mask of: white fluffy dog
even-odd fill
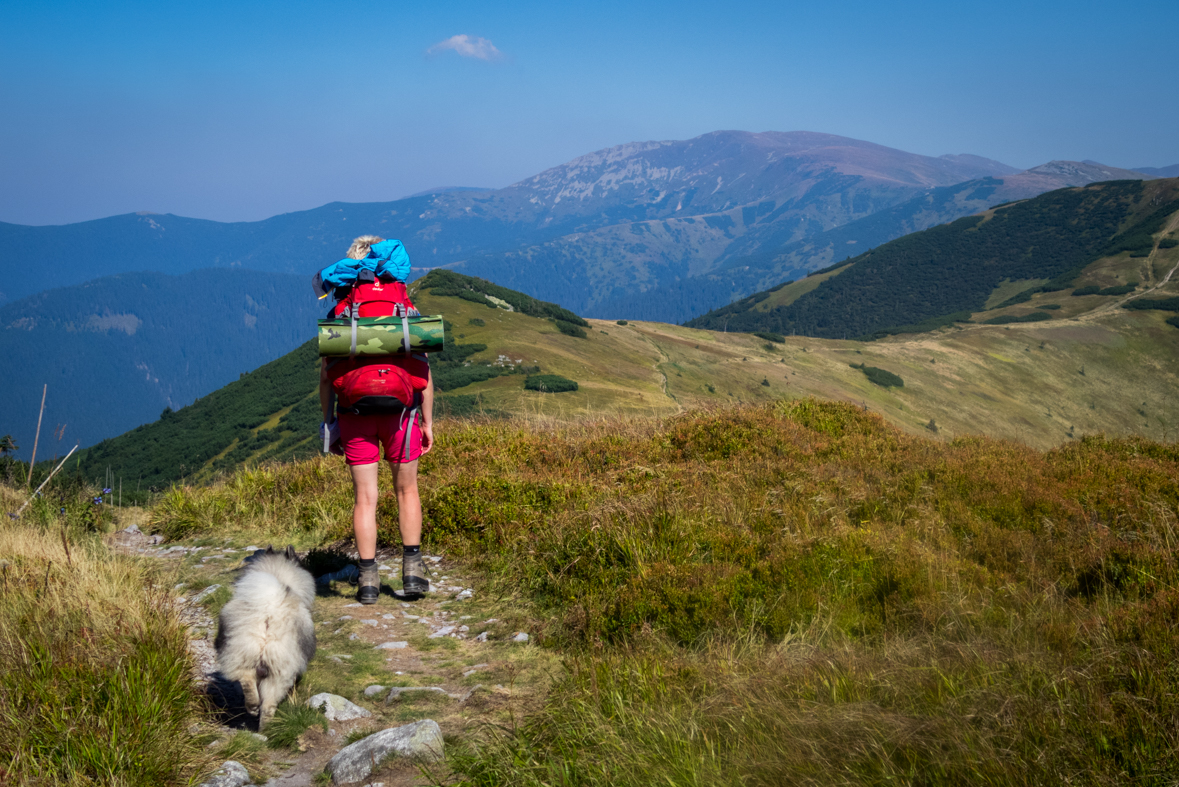
[[[310,611],[315,595],[315,583],[311,574],[299,566],[293,546],[288,546],[284,554],[276,552],[270,547],[248,567],[235,584],[233,598],[222,608],[219,619],[219,629],[215,642],[218,669],[226,679],[240,682],[247,712],[258,715],[259,729],[268,722],[297,679],[306,669],[316,647],[314,627]]]

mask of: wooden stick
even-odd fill
[[[39,486],[33,493],[31,497],[19,508],[15,515],[19,517],[23,511],[47,483],[52,479],[65,463],[72,454],[76,451],[80,444],[78,444],[67,454],[45,480]]]
[[[43,393],[40,409],[34,445],[30,462],[27,485],[31,487],[31,477],[35,463],[35,459],[39,440],[39,434],[42,422],[45,401],[47,390],[47,384],[44,384]]]

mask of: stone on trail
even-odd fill
[[[376,646],[375,649],[384,649],[388,650],[397,649],[404,649],[408,647],[408,641],[389,641]]]
[[[429,639],[440,638],[454,633],[456,630],[456,626],[444,626],[428,636]]]
[[[329,761],[324,772],[330,775],[333,783],[337,785],[357,783],[367,778],[374,768],[392,755],[430,762],[440,761],[443,757],[443,739],[441,729],[435,721],[426,719],[411,724],[389,728],[369,736],[344,748]]]
[[[513,642],[521,643],[528,642],[530,638],[529,634],[522,632],[517,632],[512,639]]]
[[[231,760],[226,762],[207,780],[198,787],[241,787],[252,784],[252,780],[247,770],[241,763]]]
[[[372,697],[384,691],[386,687],[381,685],[370,685],[363,692],[365,697]]]
[[[221,588],[221,584],[215,584],[207,587],[192,598],[191,603],[196,604],[201,602]]]
[[[392,687],[385,701],[386,705],[392,701],[399,699],[402,695],[416,693],[434,693],[441,694],[445,696],[451,696],[446,690],[440,687]]]
[[[475,642],[486,642],[489,637],[489,633],[486,631],[484,631],[475,637]]]
[[[142,532],[138,526],[133,524],[123,529],[122,532],[130,534],[139,534]]]
[[[309,698],[306,704],[309,708],[322,709],[328,721],[345,721],[372,716],[371,712],[354,704],[343,697],[328,693],[320,693]]]

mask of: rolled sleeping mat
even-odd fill
[[[400,316],[362,317],[353,322],[347,318],[320,320],[318,324],[318,343],[319,355],[325,357],[338,357],[379,355],[394,355],[405,352],[440,352],[445,349],[444,322],[441,315],[404,318]],[[405,341],[406,326],[408,330],[408,348]]]

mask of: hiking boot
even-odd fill
[[[402,576],[403,584],[403,592],[406,597],[419,597],[427,593],[429,589],[429,584],[420,552],[419,554],[403,556]]]
[[[370,567],[360,567],[359,572],[357,599],[361,604],[369,605],[377,603],[380,593],[380,580],[378,568],[375,564]]]

